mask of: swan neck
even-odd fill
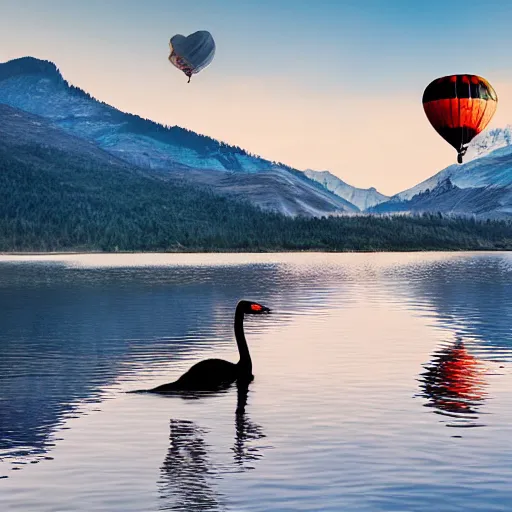
[[[252,366],[251,359],[247,343],[244,332],[243,322],[244,318],[244,313],[238,307],[235,313],[234,329],[235,327],[235,337],[236,339],[240,357],[240,364]]]

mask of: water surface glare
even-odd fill
[[[197,511],[372,511],[509,511],[512,498],[512,255],[507,253],[337,254],[299,254],[173,255],[151,254],[103,255],[0,256],[0,511],[5,512],[106,511],[110,512]],[[197,397],[166,397],[125,393],[175,380],[195,362],[210,357],[238,360],[232,325],[234,308],[240,298],[250,298],[272,308],[271,316],[246,318],[245,327],[256,378],[246,391],[235,386],[221,393]]]

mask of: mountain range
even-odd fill
[[[307,177],[304,173],[284,165],[250,154],[244,150],[176,126],[165,126],[129,113],[125,113],[95,99],[82,90],[69,84],[63,77],[54,63],[25,56],[0,65],[0,102],[25,112],[35,115],[49,123],[55,135],[57,129],[91,143],[119,160],[169,179],[179,178],[201,186],[207,186],[219,193],[244,199],[263,209],[272,210],[291,216],[299,215],[314,216],[358,212],[359,208],[343,197],[335,194]]]
[[[414,187],[390,197],[380,193],[375,188],[361,189],[350,185],[327,171],[301,170],[251,154],[239,147],[230,145],[177,126],[165,126],[129,113],[125,113],[94,98],[84,91],[68,83],[53,62],[24,57],[0,64],[0,136],[6,140],[16,135],[21,140],[63,150],[94,153],[95,158],[119,167],[130,167],[163,180],[183,182],[196,187],[207,188],[218,194],[245,201],[264,210],[274,211],[292,217],[299,215],[313,217],[367,213],[372,214],[386,214],[398,212],[439,212],[458,215],[474,215],[485,218],[505,218],[512,214],[512,126],[487,131],[474,139],[467,152],[465,164],[450,166]]]

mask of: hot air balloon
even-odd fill
[[[186,37],[182,35],[178,34],[172,37],[169,44],[171,52],[169,56],[169,61],[188,76],[190,82],[192,74],[196,74],[207,66],[212,62],[216,48],[214,40],[211,34],[207,31],[198,31]]]
[[[427,86],[423,95],[423,106],[428,119],[436,131],[450,144],[458,151],[458,163],[461,164],[468,145],[472,139],[486,128],[495,112],[497,107],[497,96],[495,91],[488,81],[478,75],[451,75],[436,79]]]

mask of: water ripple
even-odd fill
[[[0,479],[2,510],[47,511],[233,510],[237,511],[442,510],[506,510],[511,499],[512,455],[507,448],[512,426],[512,304],[512,257],[507,254],[303,254],[265,255],[81,255],[50,257],[0,257]],[[127,394],[125,391],[172,381],[198,360],[216,356],[236,362],[237,351],[233,336],[233,308],[240,297],[252,298],[273,308],[267,319],[247,318],[246,327],[256,377],[239,409],[240,393],[235,387],[217,395],[186,398]]]

